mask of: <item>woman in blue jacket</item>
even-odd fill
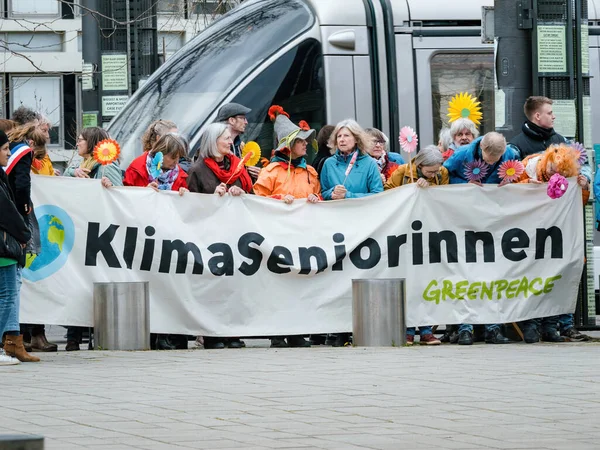
[[[365,152],[368,144],[368,139],[364,131],[356,121],[348,119],[337,124],[330,138],[329,146],[336,149],[335,154],[326,160],[320,176],[322,195],[325,200],[339,200],[347,198],[359,198],[383,192],[383,185],[376,161]],[[357,157],[351,170],[346,178],[346,171],[356,151]]]
[[[383,184],[376,160],[366,153],[369,138],[355,120],[347,119],[337,124],[331,135],[328,147],[337,149],[335,153],[325,161],[320,175],[321,189],[323,200],[341,200],[347,198],[360,198],[375,194],[383,191]],[[333,346],[339,347],[349,344],[351,333],[339,333],[334,340]],[[355,154],[357,157],[347,177],[346,171]]]

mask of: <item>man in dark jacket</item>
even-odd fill
[[[521,154],[522,159],[532,154],[544,152],[551,145],[565,143],[566,139],[555,131],[553,127],[555,118],[552,109],[553,101],[547,97],[537,96],[531,96],[526,101],[524,107],[524,112],[527,119],[522,127],[522,133],[514,137],[509,143],[518,148]]]
[[[519,149],[522,159],[530,155],[543,152],[551,145],[565,143],[566,139],[555,131],[553,127],[555,118],[552,109],[553,101],[547,97],[537,96],[531,96],[525,101],[524,110],[527,120],[522,127],[522,133],[511,139],[511,144]],[[521,323],[525,342],[530,343],[538,342],[540,338],[540,327],[542,340],[551,342],[574,341],[588,341],[589,337],[579,332],[574,326],[574,314],[561,314],[563,315],[530,320]],[[591,177],[588,173],[592,169],[586,164],[581,168],[581,172],[589,181]]]

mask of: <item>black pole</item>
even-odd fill
[[[93,78],[94,90],[83,90],[82,95],[82,105],[84,114],[93,112],[97,112],[97,123],[99,127],[102,122],[102,115],[100,99],[100,79],[99,72],[101,56],[100,53],[100,30],[99,17],[93,13],[98,11],[100,0],[81,0],[82,26],[82,34],[84,37],[82,40],[82,54],[84,63],[92,64],[94,73]]]

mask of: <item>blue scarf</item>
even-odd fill
[[[158,190],[172,190],[172,187],[179,174],[179,166],[177,165],[172,169],[166,170],[162,170],[158,177],[154,179],[153,174],[152,166],[153,162],[153,158],[148,152],[146,160],[146,165],[150,182],[156,181],[158,185]]]

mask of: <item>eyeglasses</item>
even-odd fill
[[[76,141],[77,142],[85,141],[87,140],[81,137],[78,137]]]

